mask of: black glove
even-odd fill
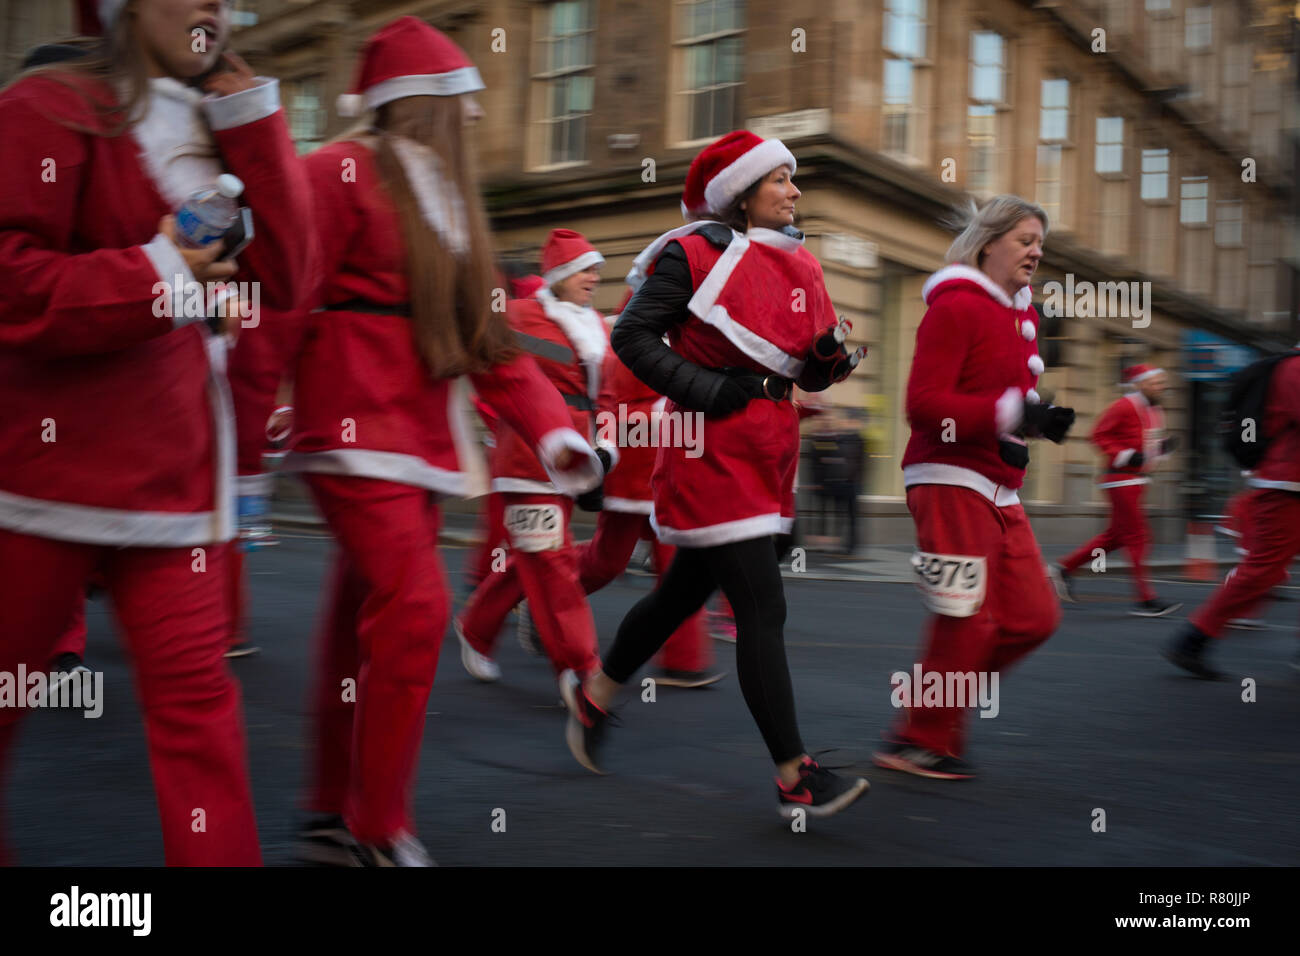
[[[1125,467],[1140,468],[1146,461],[1144,453],[1140,451],[1138,451],[1129,459]]]
[[[999,439],[999,453],[1002,460],[1008,464],[1020,470],[1026,469],[1029,461],[1028,448],[1026,442],[1006,439]]]
[[[580,510],[590,512],[598,512],[603,510],[603,476],[602,481],[594,488],[577,496],[574,502]],[[603,447],[596,447],[594,450],[602,466],[603,475],[608,474],[612,466],[612,457],[609,451]]]
[[[837,325],[824,330],[816,336],[806,358],[804,367],[797,380],[798,387],[809,392],[819,392],[846,379],[856,367],[867,352],[867,346],[860,347],[851,354],[847,352],[844,343],[852,325],[842,318]]]
[[[1025,403],[1023,433],[1028,437],[1042,437],[1060,445],[1075,419],[1074,409],[1060,407],[1043,403]]]
[[[1161,455],[1168,455],[1175,451],[1179,446],[1179,439],[1175,436],[1170,436],[1163,439],[1161,443]]]
[[[728,368],[720,370],[727,378],[713,398],[705,412],[709,417],[721,417],[731,414],[747,405],[752,399],[763,397],[763,376],[745,369],[735,368]]]

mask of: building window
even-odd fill
[[[1215,241],[1216,245],[1222,247],[1243,247],[1243,209],[1241,200],[1228,200],[1216,202]]]
[[[1199,225],[1208,223],[1208,176],[1187,176],[1181,178],[1180,191],[1180,222],[1184,225]]]
[[[1212,8],[1208,6],[1190,7],[1185,12],[1185,45],[1188,50],[1199,51],[1208,50],[1211,44],[1212,22]]]
[[[328,117],[328,112],[322,98],[323,77],[313,76],[285,82],[286,91],[285,102],[287,119],[291,136],[299,153],[304,155],[323,143]]]
[[[1169,198],[1168,184],[1169,170],[1169,149],[1143,149],[1142,154],[1141,177],[1141,199],[1146,200],[1165,200]]]
[[[998,107],[1005,101],[1006,55],[1004,38],[992,31],[978,31],[971,34],[970,100],[968,107],[968,189],[973,192],[994,192],[998,181],[995,152],[999,129]]]
[[[1123,170],[1123,117],[1098,117],[1096,123],[1095,167],[1097,174],[1121,174]]]
[[[563,0],[546,5],[538,11],[542,21],[536,33],[533,97],[534,115],[538,117],[540,140],[535,147],[535,165],[543,166],[582,162],[586,160],[587,120],[592,109],[594,92],[594,0]]]
[[[1063,222],[1062,201],[1065,151],[1069,135],[1069,81],[1062,79],[1044,79],[1041,84],[1040,141],[1037,152],[1037,200],[1054,224]]]
[[[1145,0],[1145,8],[1147,12],[1154,13],[1168,11],[1171,9],[1171,0]]]
[[[921,91],[923,62],[927,54],[926,0],[887,0],[884,16],[884,81],[883,86],[884,150],[890,153],[913,157],[918,157],[919,103],[924,101]]]
[[[686,140],[701,140],[715,137],[737,128],[740,121],[740,95],[743,78],[743,3],[739,0],[679,0],[676,9],[678,27],[676,43],[682,68],[676,74],[685,77],[685,88],[678,91],[685,102],[682,127]]]

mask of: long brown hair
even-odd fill
[[[61,41],[67,45],[82,48],[85,52],[81,57],[34,67],[20,73],[13,82],[32,76],[43,76],[73,91],[87,107],[95,125],[87,125],[69,116],[50,117],[65,126],[83,133],[113,137],[120,135],[143,117],[142,105],[146,102],[148,91],[148,70],[146,61],[140,50],[140,41],[135,27],[134,4],[129,0],[104,38],[77,37]]]
[[[513,333],[503,313],[492,311],[497,275],[485,213],[479,195],[475,159],[465,131],[460,96],[410,96],[381,105],[375,119],[377,164],[382,183],[396,207],[406,251],[413,330],[418,348],[433,378],[442,378],[484,371],[519,354]],[[419,203],[387,136],[401,136],[438,153],[447,182],[460,191],[469,250],[458,258],[423,219]]]

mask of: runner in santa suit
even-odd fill
[[[1275,366],[1269,382],[1262,431],[1269,441],[1260,464],[1254,468],[1247,482],[1258,492],[1246,500],[1245,526],[1249,529],[1249,553],[1190,619],[1164,650],[1165,658],[1192,674],[1203,679],[1219,679],[1223,676],[1205,660],[1210,639],[1219,638],[1228,621],[1242,617],[1286,577],[1288,567],[1300,551],[1300,344],[1294,352]]]
[[[625,570],[639,540],[649,541],[654,566],[661,582],[676,550],[658,539],[649,523],[653,502],[651,482],[658,451],[663,410],[667,400],[635,377],[611,349],[605,359],[597,419],[597,438],[619,447],[619,467],[609,474],[603,488],[602,507],[592,539],[580,548],[579,567],[580,583],[588,596],[603,588]],[[687,619],[664,644],[659,654],[655,681],[666,686],[697,688],[715,683],[726,674],[711,668],[712,654],[701,611]],[[666,422],[668,439],[683,432]]]
[[[569,530],[574,495],[555,485],[538,459],[534,445],[510,428],[501,428],[492,462],[492,490],[504,494],[504,520],[510,539],[510,555],[503,571],[486,575],[454,623],[466,670],[479,681],[494,682],[502,675],[493,657],[496,641],[508,614],[526,597],[539,640],[557,675],[571,669],[584,674],[597,665],[596,626],[578,577],[578,553]],[[529,299],[510,301],[506,311],[520,345],[531,354],[568,406],[573,428],[594,441],[594,410],[609,336],[603,319],[590,305],[603,257],[578,232],[560,228],[550,233],[541,251],[544,285]],[[608,446],[601,451],[612,466],[618,452]]]
[[[538,452],[556,482],[579,491],[599,483],[600,464],[584,439],[570,428],[568,410],[490,304],[497,276],[465,127],[482,114],[471,94],[484,87],[475,68],[451,39],[409,15],[382,28],[364,47],[355,90],[374,117],[369,132],[322,147],[304,159],[316,206],[324,281],[295,366],[294,432],[283,470],[302,473],[340,546],[322,635],[315,696],[316,740],[308,808],[315,814],[300,833],[299,854],[316,862],[390,866],[430,866],[429,856],[414,834],[411,792],[429,695],[450,610],[450,593],[437,547],[440,518],[437,496],[486,492],[486,467],[469,424],[469,385]]]
[[[738,673],[742,691],[777,769],[778,806],[783,815],[829,816],[850,804],[868,789],[866,780],[840,778],[811,760],[800,738],[784,646],[785,603],[779,561],[795,519],[793,485],[799,450],[798,415],[789,399],[795,382],[807,390],[820,390],[847,376],[861,355],[847,355],[818,261],[803,248],[803,235],[793,229],[795,159],[781,142],[736,130],[702,150],[689,169],[681,209],[698,220],[661,236],[637,257],[629,281],[637,291],[621,315],[611,340],[620,358],[649,388],[668,397],[667,414],[706,414],[699,446],[676,442],[660,448],[653,478],[652,524],[660,540],[678,549],[661,585],[630,609],[599,669],[583,682],[578,674],[566,674],[562,685],[570,716],[566,739],[577,761],[600,773],[600,746],[616,694],[688,618],[698,612],[712,592],[721,587],[736,612]]]
[[[950,673],[1000,673],[1049,637],[1062,614],[1018,494],[1029,459],[1026,437],[1045,437],[1061,443],[1074,418],[1074,411],[1041,403],[1035,388],[1043,367],[1036,341],[1038,318],[1028,284],[1041,257],[1048,221],[1043,209],[1016,196],[998,196],[977,211],[946,253],[949,264],[928,279],[922,291],[928,308],[918,331],[905,402],[912,433],[902,462],[908,506],[916,522],[918,550],[912,561],[928,607],[935,612],[928,625],[921,675],[938,674],[947,688]],[[931,702],[914,686],[895,727],[873,759],[879,766],[937,779],[966,779],[975,769],[963,758],[969,702],[949,700]]]
[[[213,332],[237,332],[239,313],[176,308],[177,301],[203,306],[209,290],[194,284],[231,279],[259,282],[262,302],[292,310],[307,292],[313,257],[307,190],[279,104],[277,81],[257,77],[225,48],[230,29],[230,6],[179,0],[142,1],[124,14],[122,0],[101,0],[97,9],[107,33],[103,47],[90,56],[21,77],[0,96],[0,170],[7,185],[0,201],[0,408],[0,601],[7,623],[0,641],[0,672],[42,669],[94,569],[101,570],[135,668],[168,864],[253,866],[261,861],[246,768],[239,690],[222,658],[228,636],[224,551],[233,534],[234,426],[224,372],[226,340]],[[179,247],[172,212],[227,170],[242,178],[257,236],[235,263],[218,262],[220,242],[195,250]],[[0,696],[0,777],[13,746],[18,711]]]
[[[499,492],[490,492],[486,497],[486,503],[480,525],[483,539],[476,553],[466,561],[464,576],[467,596],[473,592],[491,570],[494,562],[504,551],[509,541],[504,521],[505,495]],[[528,298],[545,285],[540,276],[529,275],[510,280],[513,298]],[[495,448],[500,417],[476,395],[474,405],[492,437],[490,447]]]
[[[1099,483],[1111,499],[1111,519],[1107,528],[1049,570],[1060,599],[1075,601],[1069,578],[1076,569],[1095,558],[1097,550],[1108,552],[1125,547],[1130,555],[1139,602],[1128,613],[1141,617],[1161,617],[1178,609],[1183,605],[1159,600],[1151,586],[1144,561],[1152,538],[1142,506],[1142,496],[1150,479],[1147,473],[1174,451],[1177,440],[1164,434],[1164,415],[1158,404],[1167,382],[1163,370],[1140,364],[1124,370],[1124,385],[1134,390],[1111,404],[1097,421],[1091,438],[1103,457],[1103,475]]]

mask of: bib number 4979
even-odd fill
[[[986,593],[986,559],[982,557],[940,554],[916,551],[912,556],[911,562],[918,587],[928,608],[934,613],[955,617],[974,616],[982,606]]]

